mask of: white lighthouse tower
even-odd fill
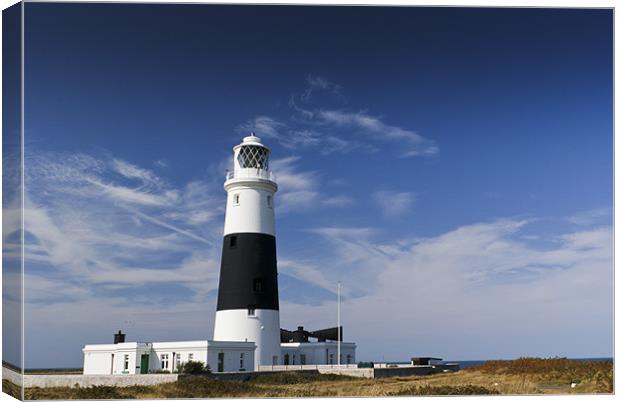
[[[279,364],[280,354],[280,330],[274,211],[274,195],[278,188],[273,175],[269,168],[269,148],[262,144],[261,139],[252,134],[243,139],[242,143],[234,147],[234,171],[228,172],[224,185],[227,195],[224,235],[217,308],[214,330],[214,341],[252,341],[256,343],[255,366]]]

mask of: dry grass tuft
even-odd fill
[[[294,371],[288,372],[275,372],[272,374],[256,376],[247,381],[258,384],[272,384],[276,385],[293,384],[310,383],[332,381],[352,381],[359,380],[362,378],[333,374],[325,374],[319,375],[313,373]]]
[[[485,395],[500,394],[497,390],[487,388],[477,385],[467,384],[469,385],[461,385],[453,386],[447,385],[433,386],[429,385],[419,386],[413,386],[402,389],[396,392],[388,392],[388,396],[424,395]]]

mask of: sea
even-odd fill
[[[463,369],[480,365],[484,363],[489,360],[446,360],[442,363],[459,363],[459,368]],[[567,358],[571,360],[591,362],[608,361],[613,361],[613,357],[595,357],[593,358]],[[389,364],[408,364],[411,362],[389,362]],[[498,360],[511,360],[509,359],[495,359]]]

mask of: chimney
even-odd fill
[[[114,344],[123,343],[125,342],[125,334],[122,333],[120,329],[118,332],[119,333],[114,334]]]

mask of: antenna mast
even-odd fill
[[[338,281],[338,309],[337,316],[338,324],[337,322],[338,337],[337,335],[338,343],[337,347],[338,359],[338,365],[340,369],[341,361],[341,283],[342,282]]]

